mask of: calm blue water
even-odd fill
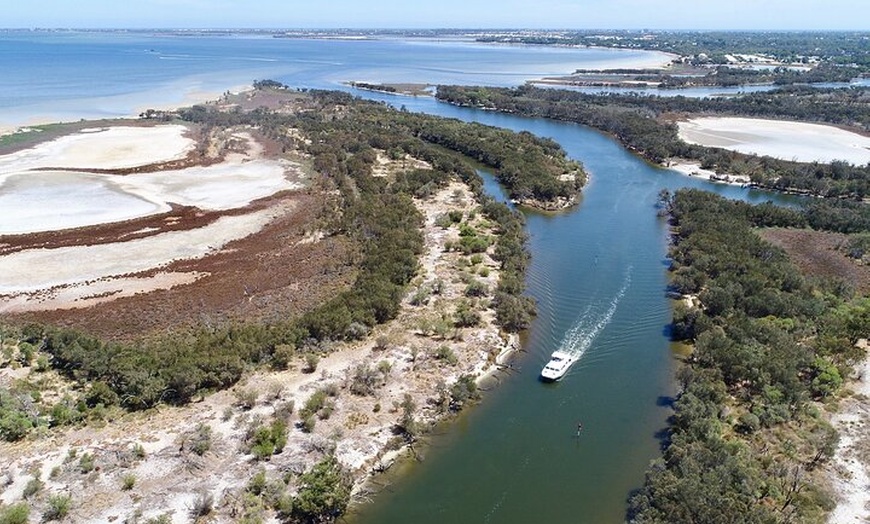
[[[482,45],[460,40],[419,40],[385,39],[356,41],[342,40],[280,39],[267,36],[169,36],[138,33],[18,32],[0,31],[0,125],[15,125],[34,120],[75,120],[81,118],[134,115],[148,107],[185,103],[191,98],[202,98],[246,85],[257,79],[276,79],[298,88],[338,88],[347,81],[443,83],[490,85],[516,85],[530,79],[567,73],[578,68],[627,64],[641,57],[662,56],[647,52],[495,45]]]
[[[557,215],[526,213],[533,261],[528,276],[528,293],[537,300],[539,313],[526,337],[513,374],[502,377],[502,385],[487,394],[483,403],[440,431],[426,451],[427,461],[407,468],[398,483],[353,517],[363,523],[436,523],[621,522],[628,493],[641,484],[648,461],[659,454],[658,432],[665,428],[668,411],[662,400],[673,394],[673,360],[665,330],[671,306],[665,297],[667,226],[653,208],[659,189],[693,186],[756,202],[776,197],[763,193],[707,183],[649,165],[605,136],[581,126],[454,107],[430,99],[359,93],[364,96],[419,111],[530,132],[557,140],[572,157],[582,161],[593,176],[577,209]],[[342,81],[403,81],[511,85],[528,79],[586,68],[597,60],[631,58],[630,52],[474,45],[462,42],[380,40],[376,41],[282,40],[267,38],[190,38],[140,35],[0,33],[0,109],[5,120],[18,123],[34,117],[67,115],[71,118],[131,114],[131,109],[175,102],[194,91],[219,91],[260,78],[274,78],[295,87],[337,87]],[[584,355],[561,383],[546,385],[536,379],[549,354],[556,348],[577,350]],[[577,420],[585,422],[582,438],[573,438]],[[486,188],[495,193],[499,188],[488,178]]]

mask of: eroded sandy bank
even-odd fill
[[[855,371],[855,379],[848,387],[853,390],[853,395],[841,401],[840,408],[830,421],[840,434],[840,441],[832,462],[832,482],[837,494],[837,505],[827,521],[831,524],[856,524],[870,522],[870,354]]]

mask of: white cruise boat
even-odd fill
[[[550,361],[545,365],[541,372],[541,378],[546,381],[556,381],[562,378],[567,372],[570,367],[578,358],[572,354],[558,350],[552,353]]]

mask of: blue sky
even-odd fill
[[[4,0],[1,27],[152,28],[251,28],[526,28],[727,29],[839,29],[870,30],[870,0],[427,0],[134,0],[130,2],[115,0]]]

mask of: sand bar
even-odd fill
[[[108,277],[137,273],[164,266],[175,260],[200,258],[218,250],[231,241],[243,238],[258,231],[282,211],[275,208],[239,216],[224,216],[207,226],[191,230],[169,232],[135,240],[98,245],[26,250],[0,257],[0,294],[5,295],[34,292],[54,287],[75,284]]]
[[[870,138],[831,126],[798,122],[730,117],[696,118],[679,124],[679,137],[688,143],[711,147],[717,147],[748,154],[754,154],[788,160],[829,163],[837,160],[859,165],[870,163]]]
[[[186,128],[178,124],[152,127],[117,127],[96,129],[67,136],[12,154],[0,156],[0,209],[7,210],[0,224],[0,235],[23,234],[97,225],[133,219],[169,211],[172,204],[197,207],[204,210],[217,211],[243,207],[258,199],[286,190],[298,189],[300,184],[289,181],[285,175],[299,167],[287,161],[260,158],[262,152],[251,136],[242,133],[235,137],[247,142],[248,154],[232,154],[219,164],[122,176],[62,170],[69,169],[115,169],[140,166],[184,158],[195,143],[185,136]],[[39,170],[50,166],[64,168],[50,171]]]
[[[161,125],[150,127],[117,126],[102,128],[94,128],[61,137],[15,153],[0,156],[0,174],[12,170],[19,171],[50,167],[62,167],[72,169],[122,169],[183,159],[195,146],[194,140],[184,136],[187,131],[187,127],[180,125]]]

